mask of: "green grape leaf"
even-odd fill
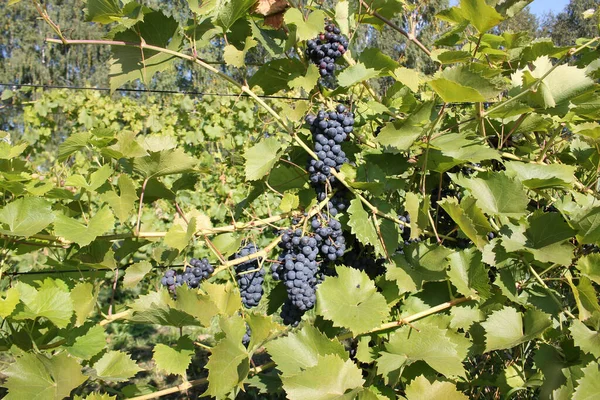
[[[135,209],[135,204],[138,199],[135,186],[132,180],[128,175],[123,174],[118,177],[118,185],[120,192],[120,196],[114,191],[109,191],[100,195],[100,199],[110,205],[119,221],[123,223],[127,222]]]
[[[474,249],[467,249],[455,252],[449,255],[450,267],[448,274],[450,281],[457,289],[461,293],[466,296],[470,296],[475,298],[479,297],[484,300],[491,296],[491,291],[488,274],[482,261],[482,256],[480,252]]]
[[[464,303],[453,307],[452,307],[450,311],[451,319],[449,327],[453,329],[462,329],[467,332],[471,326],[476,322],[484,321],[485,317],[485,314],[479,307],[468,305],[470,303]]]
[[[311,12],[306,21],[300,9],[292,8],[285,13],[284,18],[285,23],[289,25],[294,25],[296,28],[296,36],[297,40],[302,41],[315,38],[318,34],[324,31],[326,15],[323,10],[318,10]]]
[[[94,286],[89,282],[78,282],[70,293],[76,318],[76,327],[84,324],[87,318],[94,309],[96,305],[97,296],[94,292]]]
[[[166,70],[178,59],[173,55],[147,49],[141,50],[135,47],[112,46],[109,73],[111,90],[115,90],[128,82],[140,79],[143,83],[148,83],[155,73]],[[173,51],[178,51],[182,44],[182,36],[178,33],[179,25],[174,18],[166,17],[162,12],[154,11],[144,15],[144,20],[126,31],[120,32],[114,35],[114,39],[132,43],[140,43],[140,35],[146,44],[166,48]]]
[[[8,204],[0,210],[0,222],[8,226],[8,230],[2,229],[0,232],[8,235],[23,236],[28,237],[38,233],[54,221],[55,218],[52,212],[50,203],[41,198],[33,197],[24,197],[16,200]]]
[[[547,262],[558,263],[562,265],[570,265],[573,254],[573,246],[566,241],[574,236],[575,231],[570,228],[559,213],[545,213],[538,211],[533,214],[528,220],[529,226],[525,232],[525,236],[527,240],[525,243],[526,249],[531,252],[538,261]],[[552,225],[552,229],[547,228]]]
[[[428,167],[436,170],[442,172],[451,168],[464,162],[478,163],[484,160],[492,160],[490,159],[500,160],[500,156],[499,152],[483,144],[479,138],[475,138],[464,134],[446,133],[432,140],[431,144],[434,148],[430,149],[430,158],[428,161]]]
[[[461,186],[466,187],[477,200],[477,204],[485,214],[508,216],[506,217],[518,217],[525,214],[527,205],[529,200],[521,182],[509,177],[503,172],[486,172],[478,174],[476,178],[468,178],[461,176],[452,176],[452,179]]]
[[[460,0],[460,8],[462,12],[462,16],[466,19],[482,34],[498,24],[504,19],[493,7],[487,4],[485,0]]]
[[[366,245],[369,244],[374,246],[377,251],[381,254],[381,244],[375,227],[367,212],[364,209],[361,202],[357,197],[350,202],[350,207],[348,207],[347,211],[350,216],[348,223],[348,225],[351,229],[353,234],[357,237],[360,242]]]
[[[9,400],[38,399],[42,400],[60,400],[70,396],[71,391],[85,382],[89,378],[81,373],[81,367],[78,362],[63,352],[48,358],[43,354],[36,355],[24,352],[15,362],[10,364],[2,373],[8,377],[4,385],[8,390],[8,394],[3,398]]]
[[[81,246],[87,246],[97,237],[114,228],[114,218],[112,213],[107,206],[102,208],[89,220],[87,225],[61,214],[57,215],[54,225],[55,231],[57,235],[69,241],[75,242]]]
[[[457,400],[468,400],[468,397],[462,393],[458,391],[455,385],[449,382],[434,381],[432,384],[425,376],[421,375],[416,378],[407,386],[405,391],[407,400],[432,399]]]
[[[58,161],[63,162],[72,155],[82,149],[86,147],[92,135],[88,132],[78,132],[72,134],[61,143],[58,147]]]
[[[597,293],[591,281],[584,276],[580,277],[578,285],[575,287],[571,285],[573,292],[579,311],[579,315],[580,319],[585,320],[589,318],[595,312],[600,312],[600,306]]]
[[[112,396],[105,393],[91,393],[84,398],[76,395],[74,398],[76,400],[115,400],[117,399],[116,395]]]
[[[429,366],[447,377],[465,377],[465,372],[462,362],[466,355],[466,351],[463,353],[459,346],[455,343],[447,336],[448,331],[433,325],[426,324],[422,324],[415,325],[418,331],[408,326],[404,326],[395,331],[390,337],[389,343],[385,345],[385,349],[389,353],[406,357],[406,363],[409,364],[419,360],[425,361]]]
[[[590,253],[592,254],[582,256],[577,262],[575,266],[580,272],[580,273],[593,281],[598,284],[600,284],[600,254],[596,253]]]
[[[376,140],[382,145],[390,148],[391,152],[396,152],[408,150],[415,140],[424,134],[424,130],[431,120],[434,102],[426,102],[422,104],[406,119],[401,122],[392,122],[386,123]]]
[[[106,334],[103,327],[99,325],[95,325],[84,334],[76,337],[72,345],[66,346],[67,352],[73,356],[84,360],[88,360],[100,353],[107,345],[106,338]]]
[[[245,56],[249,50],[257,45],[257,42],[252,38],[247,38],[243,50],[238,50],[235,46],[230,44],[225,46],[223,53],[223,58],[226,64],[239,68],[245,67]]]
[[[138,47],[113,46],[111,50],[112,55],[109,72],[110,86],[113,91],[128,82],[138,79],[147,84],[156,73],[167,69],[178,59],[173,55],[146,49],[141,51]],[[114,40],[136,43],[140,43],[140,36],[146,44],[164,48],[174,51],[180,50],[182,43],[182,36],[178,33],[179,25],[174,18],[167,17],[161,12],[155,11],[144,14],[144,20],[126,31],[119,32],[114,35]]]
[[[190,339],[184,336],[179,341],[175,347],[162,344],[156,344],[153,351],[153,359],[158,370],[168,374],[180,375],[180,376],[185,377],[187,368],[191,362],[192,355],[194,354],[194,345]]]
[[[129,355],[123,352],[113,350],[105,353],[93,366],[98,377],[99,378],[106,381],[117,382],[127,381],[143,369],[138,366],[135,361],[131,359]]]
[[[24,150],[28,147],[28,143],[20,143],[16,145],[12,146],[8,143],[2,141],[0,144],[0,159],[9,160],[13,159],[21,155]]]
[[[235,316],[226,320],[220,319],[221,327],[225,335],[216,345],[211,348],[211,353],[206,368],[208,371],[208,379],[209,385],[204,395],[208,395],[221,398],[246,379],[250,366],[247,352],[242,343],[242,338],[245,331],[245,323],[240,317]]]
[[[435,75],[433,80],[427,82],[439,96],[446,102],[482,102],[495,97],[503,90],[502,85],[485,77],[480,73],[471,69],[466,66],[458,66],[447,68]]]
[[[248,346],[248,350],[251,351],[255,349],[270,337],[283,329],[282,326],[273,321],[272,317],[253,313],[254,314],[246,314],[246,320],[251,332],[250,342]]]
[[[412,92],[417,93],[419,88],[420,77],[417,71],[403,67],[400,67],[393,70],[391,74],[396,80],[409,88]]]
[[[225,285],[221,284],[216,284],[205,282],[202,285],[202,289],[206,292],[210,299],[216,306],[221,314],[228,315],[235,315],[242,306],[240,294],[238,290],[233,290],[236,288],[230,283]]]
[[[567,165],[559,164],[545,165],[547,164],[535,164],[516,162],[507,162],[505,165],[507,174],[512,177],[516,177],[527,187],[531,189],[537,189],[558,188],[562,187],[567,188],[571,188],[575,182],[575,175],[576,167]]]
[[[340,357],[345,361],[348,357],[343,345],[339,341],[330,339],[322,333],[316,328],[305,324],[301,330],[291,333],[287,336],[269,342],[265,345],[269,354],[275,362],[284,376],[293,376],[308,368],[312,367],[318,364],[319,356],[324,356],[330,354],[336,355]]]
[[[261,141],[252,147],[248,148],[244,154],[245,161],[245,175],[247,180],[251,181],[261,179],[270,172],[273,166],[279,157],[279,153],[282,148],[282,144],[275,138],[268,138]]]
[[[376,70],[371,68],[367,68],[364,64],[360,62],[347,68],[338,75],[338,82],[340,86],[345,87],[349,87],[356,84],[378,76],[379,72]]]
[[[259,86],[265,95],[271,95],[288,88],[289,82],[293,79],[305,73],[305,66],[297,59],[286,59],[276,59],[263,64],[248,81],[249,87]]]
[[[583,351],[592,354],[595,358],[600,358],[600,332],[591,330],[584,324],[578,320],[574,320],[571,327],[569,329],[573,338],[575,345],[579,347]]]
[[[76,174],[69,176],[64,184],[71,186],[83,188],[91,192],[95,192],[98,188],[104,184],[112,174],[113,172],[112,168],[107,164],[106,164],[94,172],[90,176],[90,182],[88,183],[83,175]]]
[[[14,287],[10,288],[4,293],[5,297],[0,299],[0,317],[5,318],[12,314],[20,300],[20,295],[18,289]]]
[[[104,24],[108,24],[114,22],[122,17],[123,13],[118,0],[87,0],[87,11],[86,16],[88,21]]]
[[[327,319],[332,321],[335,326],[347,328],[355,335],[366,332],[378,326],[388,317],[389,313],[385,298],[378,291],[374,284],[363,271],[340,266],[336,268],[337,276],[333,277],[327,277],[319,286],[317,292],[317,313]]]
[[[405,246],[403,250],[405,254],[399,254],[392,256],[392,264],[387,266],[386,279],[395,281],[401,294],[408,292],[416,292],[422,289],[424,282],[442,281],[447,278],[446,269],[448,265],[447,256],[453,252],[443,246],[428,244],[421,242],[409,246]]]
[[[297,209],[300,203],[300,200],[298,195],[290,192],[288,191],[289,192],[285,192],[281,200],[279,207],[283,212],[290,212],[293,210]]]
[[[483,221],[488,226],[483,226],[477,225],[463,208],[463,206],[471,205],[467,210],[473,213],[483,216],[483,214],[476,204],[465,199],[459,206],[457,198],[452,197],[447,197],[437,203],[448,213],[448,214],[466,236],[471,239],[477,248],[481,250],[488,242],[486,238],[487,233],[491,231],[491,227],[484,216],[477,221]]]
[[[505,306],[500,310],[494,311],[481,325],[485,331],[486,352],[495,350],[511,348],[521,343],[534,339],[543,333],[547,328],[551,326],[549,315],[535,309],[527,310],[524,316],[514,308]]]
[[[171,227],[165,236],[164,240],[165,244],[178,250],[181,251],[188,245],[190,241],[194,236],[197,229],[196,225],[196,217],[192,217],[187,224],[187,226],[183,226],[184,222],[182,220],[182,224],[176,223]]]
[[[307,92],[311,92],[317,83],[320,76],[318,68],[314,64],[310,64],[306,70],[306,74],[296,77],[289,81],[288,86],[292,89],[303,89]]]
[[[422,207],[419,196],[415,193],[409,192],[405,194],[405,203],[404,205],[405,211],[409,213],[410,219],[410,227],[404,227],[403,229],[410,229],[410,238],[414,239],[418,238],[421,234],[422,230],[428,226],[429,222],[426,213],[422,212]],[[423,203],[430,202],[426,199]]]
[[[133,159],[133,168],[147,179],[162,176],[189,172],[193,171],[197,164],[197,160],[191,156],[187,154],[181,148],[164,150],[157,152],[153,152],[148,156]]]
[[[210,326],[212,318],[220,313],[219,309],[211,299],[210,296],[201,294],[194,290],[189,290],[183,287],[178,287],[176,290],[177,297],[175,306],[176,310],[186,313],[196,318],[204,326]]]
[[[18,320],[27,319],[35,319],[39,317],[45,317],[60,328],[65,328],[69,323],[74,312],[73,302],[67,290],[57,286],[51,286],[43,287],[38,290],[33,287],[20,281],[15,287],[19,291],[20,299],[23,305],[18,311],[14,318]]]
[[[250,21],[251,28],[253,36],[257,41],[261,43],[271,56],[275,56],[284,53],[285,49],[285,42],[286,36],[284,32],[264,29],[261,29],[255,21]]]
[[[345,361],[335,354],[330,354],[322,356],[318,356],[316,365],[309,367],[295,375],[291,376],[285,376],[282,378],[283,386],[289,400],[300,400],[311,399],[318,400],[341,399],[350,400],[354,398],[365,382],[362,376],[361,370],[350,360]]]
[[[131,306],[133,313],[128,319],[133,322],[154,324],[179,327],[188,326],[197,326],[201,323],[192,315],[187,312],[176,309],[176,305],[165,288],[161,288],[158,292],[151,292],[145,295],[141,295]],[[180,287],[179,290],[188,291],[187,287]]]
[[[600,370],[598,362],[592,362],[582,369],[582,377],[577,381],[578,385],[573,396],[572,400],[592,400],[597,399],[600,392]]]
[[[584,69],[580,69],[574,66],[561,65],[552,70],[554,66],[552,62],[548,56],[543,56],[538,58],[525,69],[516,71],[512,76],[513,86],[517,88],[521,86],[524,90],[540,79],[546,74],[549,73],[541,82],[535,91],[530,93],[528,99],[531,105],[543,108],[551,108],[568,101],[593,89],[594,85],[594,80],[587,76]]]
[[[123,279],[123,284],[124,288],[133,288],[137,286],[152,269],[152,265],[147,261],[141,261],[130,266],[126,269],[124,278]]]
[[[237,252],[241,245],[243,237],[236,233],[224,233],[215,237],[211,240],[213,244],[225,258],[226,258]]]
[[[399,64],[390,57],[385,54],[379,49],[375,47],[368,47],[361,52],[359,56],[359,62],[363,64],[367,69],[371,69],[375,70],[379,73],[388,73],[395,70],[399,68]],[[417,79],[414,84],[418,84],[418,75],[413,71]]]

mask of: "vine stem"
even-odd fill
[[[106,318],[99,322],[99,325],[102,326],[108,325],[110,323],[115,321],[116,320],[123,319],[131,315],[131,310],[127,310],[122,312],[116,313],[106,317]]]
[[[262,219],[260,219],[248,222],[240,222],[220,227],[201,229],[195,232],[195,236],[200,236],[238,231],[255,228],[283,220],[294,214],[292,212],[288,212]],[[128,233],[105,235],[98,236],[97,239],[104,240],[120,240],[130,238],[158,238],[166,236],[167,232],[160,231],[156,232],[146,232],[142,231],[137,234],[133,233]],[[56,247],[63,247],[73,243],[56,236],[43,234],[30,235],[30,238],[52,242],[62,243],[62,245]],[[11,238],[11,236],[2,234],[0,237]]]
[[[355,336],[351,332],[337,336],[338,341],[367,335],[384,331],[391,329],[397,328],[403,325],[408,325],[412,322],[425,317],[453,307],[459,304],[474,299],[469,296],[455,299],[451,301],[443,303],[426,310],[414,314],[405,318],[387,323],[380,326],[367,332],[361,333]]]
[[[143,182],[140,195],[138,212],[136,222],[135,235],[139,234],[140,231],[141,217],[142,212],[143,208],[143,203],[144,195],[147,184],[150,178],[146,178]]]
[[[208,383],[208,378],[203,378],[185,382],[178,385],[149,394],[136,397],[129,399],[132,400],[146,400],[158,398],[170,394],[185,391],[193,387]],[[273,368],[276,364],[271,361],[255,368],[249,371],[249,375],[255,375],[269,369]]]

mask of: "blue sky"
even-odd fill
[[[569,0],[534,0],[530,5],[532,13],[539,16],[551,11],[555,14],[563,10],[565,6],[569,3]],[[454,5],[454,4],[458,4],[459,0],[451,0],[450,3]]]

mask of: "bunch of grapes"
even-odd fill
[[[190,262],[191,267],[186,267],[183,273],[178,273],[172,269],[167,270],[161,280],[161,284],[167,287],[169,291],[174,293],[177,287],[186,284],[191,288],[197,288],[202,280],[207,279],[214,271],[214,269],[206,257],[202,259],[191,259]]]
[[[246,324],[246,331],[242,339],[242,344],[247,348],[250,342],[251,338],[251,330],[248,324]]]
[[[302,311],[297,307],[289,299],[282,305],[281,317],[285,325],[296,327],[299,323],[301,319],[304,314],[304,311]]]
[[[353,114],[347,111],[345,106],[341,104],[337,106],[335,111],[327,112],[321,110],[316,115],[310,115],[306,117],[306,121],[309,125],[313,135],[314,145],[314,150],[317,155],[318,159],[310,159],[308,163],[307,168],[310,174],[309,180],[313,186],[317,190],[317,194],[324,192],[327,181],[332,187],[336,186],[336,182],[335,177],[331,175],[331,170],[334,169],[339,172],[342,165],[349,161],[341,147],[341,143],[347,139],[349,133],[353,131],[354,119]]]
[[[273,264],[272,269],[272,274],[274,279],[283,281],[288,294],[288,299],[292,305],[302,312],[309,310],[314,306],[316,298],[315,287],[317,283],[316,275],[318,270],[316,259],[319,251],[317,245],[317,240],[313,237],[304,235],[301,229],[292,230],[288,229],[283,233],[281,241],[279,245],[283,250],[279,257],[278,262]]]
[[[263,268],[259,265],[258,260],[254,259],[239,264],[235,267],[237,276],[237,281],[240,291],[243,305],[247,308],[251,308],[258,305],[263,293],[262,283],[263,284],[265,272]],[[248,256],[257,252],[255,244],[249,243],[233,256],[236,259]]]
[[[356,241],[351,250],[345,253],[343,260],[345,265],[364,272],[372,279],[380,275],[382,275],[386,272],[385,265],[385,259],[375,257],[373,246],[366,247],[362,247],[358,241]]]
[[[340,29],[330,22],[325,27],[325,32],[318,35],[318,37],[312,40],[308,40],[306,52],[307,57],[317,66],[322,77],[334,75],[335,67],[335,61],[347,51],[349,42],[347,38],[341,34]]]
[[[343,256],[346,248],[345,239],[343,235],[342,227],[340,222],[333,218],[329,218],[324,221],[326,225],[322,224],[318,217],[314,217],[311,222],[311,226],[315,232],[315,238],[319,246],[321,254],[325,260],[334,261]]]

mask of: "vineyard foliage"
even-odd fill
[[[593,399],[600,393],[600,201],[598,180],[600,171],[600,37],[587,37],[563,48],[518,32],[495,33],[494,27],[513,16],[531,1],[464,0],[435,16],[443,31],[430,49],[417,40],[420,6],[406,0],[340,1],[329,4],[236,0],[187,1],[186,17],[176,19],[134,1],[87,0],[87,19],[110,28],[107,39],[73,40],[39,8],[57,36],[46,40],[56,46],[109,46],[110,87],[114,90],[134,81],[150,82],[156,74],[169,74],[181,60],[212,75],[231,96],[142,95],[137,98],[91,92],[53,91],[31,94],[8,89],[2,93],[2,105],[23,108],[22,119],[11,122],[0,143],[0,278],[0,345],[5,399],[102,399],[200,395],[212,398],[370,399],[491,398]],[[433,76],[408,68],[374,47],[353,54],[354,33],[364,25],[380,31],[386,25],[408,38],[408,45],[430,57],[438,70]],[[222,44],[224,65],[198,58],[200,48]],[[591,9],[584,16],[600,23],[600,10]],[[32,7],[31,3],[11,0],[11,7]]]

